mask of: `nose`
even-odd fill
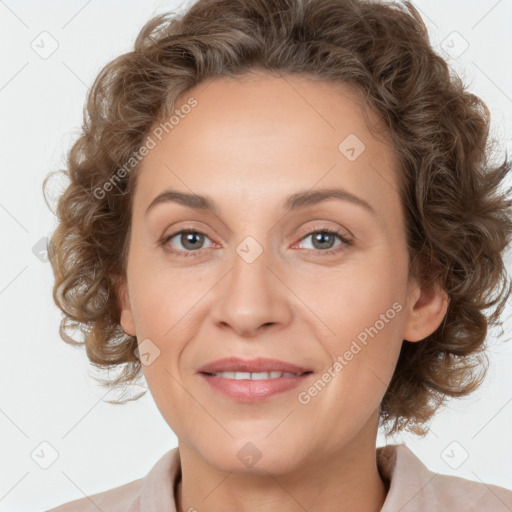
[[[211,312],[213,320],[217,326],[225,330],[230,328],[240,337],[252,338],[269,329],[279,329],[288,324],[292,318],[290,300],[291,291],[285,284],[282,267],[277,264],[275,258],[268,256],[265,250],[253,261],[245,257],[243,252],[235,254],[232,268],[215,288]]]

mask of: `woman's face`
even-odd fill
[[[245,471],[256,461],[255,469],[279,472],[331,455],[337,450],[369,443],[374,448],[379,406],[395,367],[403,339],[418,341],[438,327],[433,322],[421,324],[413,304],[421,294],[414,282],[409,283],[404,219],[395,176],[396,164],[392,150],[369,132],[355,94],[336,90],[332,85],[295,77],[277,78],[262,74],[257,81],[220,79],[201,84],[177,102],[178,117],[151,135],[156,144],[143,160],[133,202],[132,227],[127,272],[127,293],[123,295],[122,326],[127,333],[137,336],[144,374],[157,406],[183,446],[195,450],[210,463],[225,471]],[[254,375],[253,381],[233,379],[247,376],[220,373],[224,370],[285,371],[284,366],[232,367],[222,364],[213,370],[222,375],[205,375],[203,366],[231,356],[250,361],[264,357],[297,366],[292,376]],[[180,192],[182,200],[165,192]]]

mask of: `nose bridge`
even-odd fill
[[[271,245],[266,238],[260,242],[255,236],[247,235],[235,248],[232,260],[231,270],[216,295],[213,315],[216,323],[228,324],[241,335],[252,336],[261,325],[285,322],[287,317],[286,295],[283,290],[283,285],[275,275],[278,271],[276,267],[276,258],[267,246]],[[257,235],[260,240],[264,235]]]

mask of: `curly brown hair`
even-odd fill
[[[59,332],[67,343],[85,347],[90,363],[101,369],[123,368],[117,377],[100,381],[103,385],[118,388],[134,383],[143,372],[135,351],[138,340],[121,329],[117,287],[126,273],[127,249],[129,245],[132,201],[140,150],[153,125],[171,117],[177,98],[204,80],[219,77],[240,77],[255,70],[350,85],[364,97],[365,108],[378,113],[386,129],[383,135],[399,157],[399,191],[406,217],[410,272],[424,288],[435,282],[449,295],[449,305],[443,323],[420,344],[404,341],[395,371],[380,407],[380,426],[390,426],[387,435],[406,429],[421,436],[428,432],[422,427],[447,397],[460,397],[474,391],[482,382],[489,367],[485,349],[488,325],[501,325],[500,316],[512,288],[502,257],[512,237],[512,203],[501,188],[512,166],[506,154],[503,163],[492,162],[496,147],[489,137],[490,112],[482,100],[466,90],[462,80],[431,47],[424,21],[411,3],[350,0],[199,0],[183,12],[169,12],[153,17],[143,26],[131,50],[105,65],[89,90],[81,134],[67,154],[67,169],[61,171],[70,179],[55,208],[59,223],[50,240],[49,256],[55,276],[53,299],[64,315]],[[83,341],[73,338],[75,330],[83,337]]]

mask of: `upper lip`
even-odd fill
[[[249,360],[233,357],[229,357],[210,362],[200,368],[198,371],[204,373],[218,373],[226,371],[237,372],[247,372],[251,373],[277,371],[292,373],[302,373],[310,371],[309,369],[287,362],[274,359],[264,358],[260,358]]]

